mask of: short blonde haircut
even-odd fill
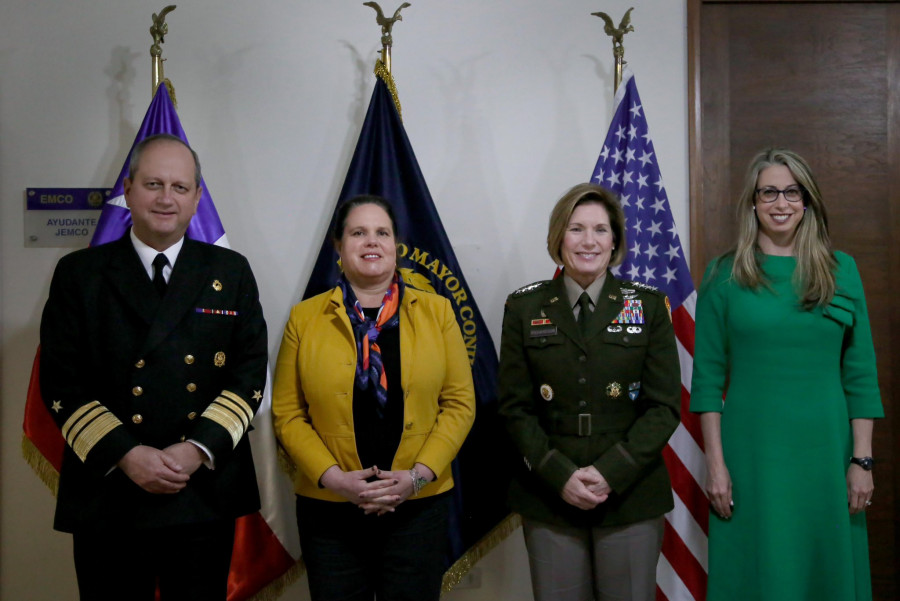
[[[596,184],[590,183],[581,183],[568,190],[557,202],[550,215],[547,239],[547,250],[552,260],[558,265],[564,265],[560,251],[571,216],[577,207],[583,204],[594,203],[602,205],[606,210],[608,214],[613,235],[614,248],[610,257],[609,267],[616,266],[623,261],[627,252],[625,232],[625,216],[617,197],[614,193]]]

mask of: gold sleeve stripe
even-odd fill
[[[123,423],[112,413],[107,411],[88,425],[80,436],[76,440],[73,449],[78,457],[84,462],[88,454],[97,443],[112,430]]]
[[[69,445],[74,447],[75,442],[92,423],[96,419],[100,416],[108,412],[104,407],[99,406],[94,408],[80,419],[78,423],[72,424],[67,436],[66,435],[66,440]]]
[[[64,438],[68,439],[69,435],[68,434],[71,429],[81,420],[83,416],[91,410],[97,407],[102,407],[100,403],[96,400],[88,403],[76,410],[64,424],[61,430]]]
[[[214,402],[204,412],[202,416],[215,422],[226,429],[232,437],[234,448],[238,444],[244,432],[245,427],[241,419],[231,411]]]
[[[216,400],[218,402],[232,410],[240,416],[245,428],[248,427],[253,417],[253,411],[249,404],[238,395],[228,390],[223,390],[221,394]]]
[[[97,401],[93,401],[81,407],[65,422],[61,432],[80,460],[85,461],[88,454],[101,439],[113,429],[121,424],[120,420]]]

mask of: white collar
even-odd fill
[[[130,230],[130,238],[133,245],[149,278],[153,279],[153,267],[152,263],[156,256],[161,252],[165,255],[168,261],[168,265],[163,269],[163,275],[168,282],[171,273],[184,242],[184,235],[175,243],[163,251],[159,251],[149,246],[139,239],[135,234],[132,227]]]

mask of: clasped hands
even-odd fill
[[[399,470],[391,471],[381,470],[376,466],[361,470],[345,472],[338,465],[333,465],[319,478],[322,486],[339,494],[362,509],[366,515],[374,513],[380,516],[395,511],[396,507],[413,495],[413,483],[408,470]],[[435,474],[431,469],[417,462],[415,468],[420,476],[430,481],[435,480]],[[373,476],[377,479],[369,481]]]
[[[568,503],[580,509],[589,510],[606,501],[612,490],[607,481],[592,464],[578,469],[572,474],[560,493],[563,499]]]
[[[202,451],[195,445],[189,442],[180,442],[163,449],[140,445],[134,447],[120,459],[117,465],[130,479],[147,492],[155,494],[175,494],[184,488],[192,475],[203,463],[206,458]]]

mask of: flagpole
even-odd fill
[[[633,6],[626,11],[617,29],[614,25],[612,20],[606,13],[600,12],[591,13],[592,15],[597,16],[603,19],[605,24],[604,29],[605,33],[612,38],[615,64],[614,93],[618,88],[622,80],[624,62],[624,52],[623,39],[625,34],[634,31],[634,27],[631,24],[630,14],[633,9]]]
[[[376,19],[377,23],[381,28],[382,35],[381,40],[382,44],[381,61],[388,73],[391,73],[391,66],[392,28],[395,22],[402,20],[401,12],[403,8],[411,6],[409,2],[405,2],[396,10],[391,18],[386,18],[380,6],[375,1],[363,2],[363,5],[372,7],[376,12]]]
[[[383,80],[387,86],[402,122],[402,110],[395,84],[391,72],[391,66],[392,28],[395,22],[402,20],[401,10],[412,5],[406,1],[398,7],[391,18],[386,18],[380,6],[374,1],[363,2],[363,6],[371,6],[376,12],[376,20],[381,29],[382,35],[381,39],[382,45],[381,58],[377,60],[374,71],[377,77]]]
[[[165,59],[162,58],[162,45],[165,41],[164,38],[168,33],[168,25],[165,21],[166,15],[176,9],[176,5],[167,5],[159,14],[153,13],[152,16],[153,24],[150,28],[149,31],[153,39],[153,43],[150,48],[152,75],[152,84],[151,97],[155,94],[161,82],[166,82],[169,93],[174,103],[175,102],[174,89],[171,83],[164,76],[164,64]]]

